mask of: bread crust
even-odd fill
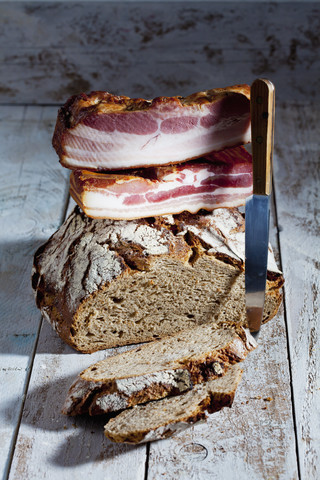
[[[81,346],[77,336],[79,328],[89,328],[84,324],[92,320],[85,318],[88,301],[94,310],[102,295],[107,296],[109,291],[121,282],[133,285],[137,278],[143,285],[146,294],[153,289],[152,282],[158,282],[159,275],[152,276],[156,267],[161,270],[161,265],[169,264],[172,271],[181,267],[197,284],[197,275],[194,267],[205,261],[212,269],[217,268],[237,277],[240,283],[244,270],[244,220],[238,209],[217,209],[212,213],[200,212],[196,215],[185,213],[178,215],[128,221],[94,220],[86,217],[77,206],[62,226],[35,254],[32,281],[37,305],[43,314],[64,341],[74,348],[87,353],[102,349],[130,343],[137,343],[154,340],[154,333],[145,331],[140,335],[133,334],[131,339],[121,338],[118,334],[113,338],[109,335],[98,344],[89,340]],[[283,277],[277,268],[272,255],[267,284],[267,305],[271,302],[271,309],[264,317],[265,322],[275,315],[282,299],[280,289],[283,283]],[[171,301],[163,299],[169,315],[170,305],[178,299],[171,297]],[[186,318],[186,329],[196,323]],[[165,330],[162,335],[160,326],[156,336],[162,336],[171,333]],[[100,321],[108,325],[108,318],[104,318]]]

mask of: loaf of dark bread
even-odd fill
[[[32,281],[38,307],[64,341],[79,351],[87,353],[106,348],[149,341],[208,322],[234,321],[246,326],[244,288],[244,218],[237,209],[220,208],[209,213],[202,211],[195,215],[184,213],[178,215],[125,221],[92,219],[84,215],[77,206],[61,227],[35,254]],[[268,320],[275,315],[281,302],[281,289],[283,278],[276,265],[273,254],[270,248],[264,320]]]

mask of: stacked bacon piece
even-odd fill
[[[62,165],[73,170],[70,179],[70,194],[88,216],[95,218],[129,219],[179,213],[186,210],[194,214],[201,209],[212,210],[218,207],[233,207],[243,205],[245,200],[252,192],[252,167],[251,156],[241,145],[250,142],[250,86],[242,85],[220,89],[214,89],[194,94],[187,97],[158,97],[152,101],[112,95],[104,92],[94,92],[89,95],[82,94],[71,97],[59,112],[53,139],[53,145],[59,156]]]

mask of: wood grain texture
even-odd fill
[[[60,224],[66,198],[66,172],[61,169],[53,151],[48,147],[52,133],[52,109],[13,107],[0,107],[0,156],[2,180],[0,188],[0,288],[1,322],[0,349],[1,360],[0,377],[2,406],[0,412],[1,451],[0,460],[0,471],[6,471],[23,401],[23,396],[31,364],[41,316],[35,307],[30,285],[32,257],[35,250]]]
[[[251,83],[258,76],[265,76],[275,83],[280,101],[293,99],[302,100],[306,97],[319,97],[320,46],[318,41],[320,7],[318,2],[286,3],[266,2],[253,9],[251,3],[233,2],[166,2],[164,9],[161,2],[132,2],[80,3],[0,2],[0,103],[64,103],[69,96],[83,91],[106,90],[115,94],[149,98],[161,95],[185,95],[204,89],[242,83]]]
[[[275,107],[275,91],[274,86],[269,80],[263,79],[256,79],[251,86],[250,96],[251,127],[253,167],[253,194],[264,195],[270,195],[272,182],[272,167],[273,155],[274,133]]]
[[[320,378],[319,374],[320,358],[319,342],[320,338],[319,310],[320,304],[319,294],[320,288],[320,210],[319,193],[320,179],[319,108],[315,105],[288,105],[277,112],[276,135],[283,140],[277,144],[276,152],[277,160],[275,171],[275,186],[280,237],[282,263],[286,279],[285,294],[294,398],[298,436],[298,442],[302,479],[317,479],[320,475]]]

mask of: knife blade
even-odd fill
[[[264,79],[257,79],[252,83],[250,99],[253,173],[253,195],[246,200],[245,213],[245,277],[246,311],[249,330],[257,341],[263,317],[267,271],[269,235],[270,200],[272,180],[272,167],[274,134],[275,88],[271,81]]]

